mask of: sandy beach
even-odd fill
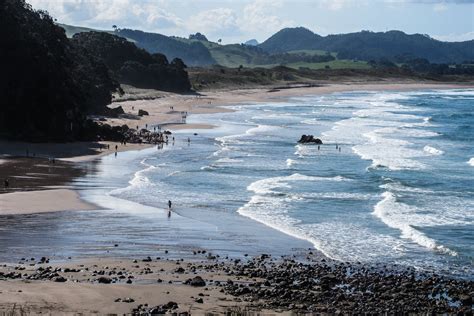
[[[133,127],[145,128],[160,125],[165,130],[172,130],[185,129],[194,130],[212,128],[213,126],[206,124],[182,124],[182,113],[193,114],[209,114],[221,112],[232,111],[224,106],[235,104],[267,102],[269,99],[273,102],[283,101],[293,96],[326,94],[347,91],[377,91],[384,90],[401,91],[423,89],[447,89],[473,87],[465,84],[445,84],[404,81],[400,82],[390,81],[386,82],[365,84],[352,82],[314,86],[275,87],[252,89],[208,91],[197,94],[183,95],[151,90],[143,90],[133,96],[136,100],[119,101],[112,103],[111,107],[121,106],[126,114],[119,118],[107,118],[105,122],[113,126],[126,124]],[[117,152],[144,149],[153,145],[147,144],[130,144],[124,145],[112,142],[82,142],[58,144],[36,144],[29,143],[0,141],[0,168],[7,168],[4,162],[15,157],[23,157],[27,155],[48,160],[52,158],[73,163],[83,163],[93,161],[101,157],[114,153],[117,145]],[[90,209],[90,205],[78,201],[77,195],[68,188],[60,187],[68,194],[62,194],[61,203],[56,203],[54,191],[48,190],[36,194],[41,196],[42,204],[36,204],[34,197],[28,199],[30,192],[21,194],[25,199],[20,203],[16,203],[17,195],[12,193],[1,198],[6,202],[0,209],[0,214],[20,214],[50,211],[71,210],[85,210]],[[139,109],[147,111],[149,115],[137,116]],[[4,172],[0,170],[0,179],[5,178]],[[54,183],[49,183],[49,189],[55,188]],[[37,188],[43,190],[48,189],[43,187]],[[122,98],[131,97],[126,94]]]
[[[223,259],[197,249],[185,259],[168,256],[168,251],[157,250],[156,258],[92,258],[87,260],[72,258],[66,262],[55,262],[46,258],[25,258],[16,263],[9,262],[0,266],[0,311],[13,314],[36,314],[40,313],[63,314],[144,314],[158,311],[171,313],[194,314],[241,312],[245,311],[266,314],[289,314],[295,311],[322,313],[343,313],[371,311],[375,313],[415,313],[428,310],[435,312],[469,311],[472,306],[473,283],[469,281],[444,279],[434,274],[418,274],[413,270],[396,271],[389,268],[334,262],[309,249],[301,258],[271,258],[266,255],[260,257],[240,259]],[[116,145],[119,152],[150,148],[150,144],[119,144],[110,142],[58,144],[35,144],[1,141],[0,146],[0,181],[7,177],[11,184],[0,192],[0,216],[22,215],[60,211],[98,210],[96,205],[82,201],[71,182],[86,172],[92,172],[101,157],[114,154]],[[377,84],[343,84],[285,89],[254,89],[204,92],[199,95],[181,95],[148,91],[147,100],[126,100],[113,103],[112,107],[121,106],[127,114],[119,119],[107,119],[107,123],[114,125],[128,124],[133,127],[148,128],[159,125],[168,130],[213,128],[209,125],[180,123],[183,111],[190,115],[231,111],[226,105],[284,100],[293,96],[324,94],[347,91],[403,90],[464,88],[469,86],[450,84],[392,82]],[[139,118],[136,112],[141,108],[150,114]],[[444,297],[441,293],[450,293],[450,298]]]

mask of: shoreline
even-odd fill
[[[352,82],[306,87],[295,87],[280,89],[265,88],[233,90],[221,90],[209,92],[200,96],[194,95],[181,95],[156,91],[158,98],[154,99],[150,98],[139,100],[114,102],[111,106],[121,106],[127,114],[126,118],[114,119],[107,119],[106,123],[113,125],[121,125],[126,124],[132,126],[136,124],[149,127],[161,125],[170,130],[193,130],[214,128],[215,126],[208,124],[188,124],[176,123],[181,117],[181,113],[186,111],[187,115],[198,114],[210,114],[234,111],[224,107],[243,103],[282,102],[294,96],[317,95],[353,91],[404,91],[430,89],[453,89],[474,88],[474,85],[418,82],[393,82],[369,83]],[[140,150],[153,147],[153,144],[129,144],[125,146],[114,142],[86,142],[59,144],[38,144],[0,141],[0,170],[5,167],[5,160],[10,159],[15,159],[15,156],[25,156],[25,150],[44,158],[53,157],[59,160],[76,164],[91,162],[115,153],[115,146],[118,146],[117,152]],[[74,209],[87,210],[91,208],[91,204],[83,201],[74,194],[74,188],[66,188],[72,190],[64,195],[65,199],[58,208],[54,203],[55,192],[50,189],[40,188],[43,192],[44,201],[52,201],[49,205],[51,211],[62,211]],[[36,213],[34,203],[21,205],[22,209],[13,206],[10,202],[9,214],[29,214]],[[140,109],[150,112],[148,116],[139,117],[131,114]],[[48,205],[44,204],[39,212],[44,212]],[[25,200],[32,200],[27,197],[30,192],[24,192]],[[10,195],[9,199],[16,200],[15,195]],[[0,216],[6,214],[0,207]]]
[[[224,258],[226,254],[216,250],[216,254],[205,252],[213,247],[198,247],[196,242],[175,252],[173,244],[163,245],[154,243],[152,252],[140,252],[147,246],[138,240],[132,246],[113,237],[103,224],[99,232],[108,238],[107,243],[98,246],[98,256],[83,257],[84,252],[72,252],[72,241],[65,244],[69,251],[64,257],[58,258],[58,247],[51,251],[44,248],[22,252],[24,258],[14,264],[9,256],[4,258],[6,264],[0,265],[0,310],[9,313],[58,313],[143,314],[155,312],[202,314],[242,313],[275,314],[309,313],[330,314],[372,313],[376,314],[465,313],[472,313],[474,286],[472,276],[457,275],[451,271],[441,270],[420,270],[412,266],[378,263],[340,262],[328,258],[313,248],[290,249],[280,257],[274,247],[265,254],[252,253],[248,256],[242,252],[240,257],[231,256]],[[38,201],[32,194],[43,194],[56,193],[45,199],[44,212],[53,212],[47,204],[59,199],[57,189],[45,191],[20,192],[12,201]],[[181,221],[166,224],[174,234],[177,226],[185,231],[190,228]],[[57,214],[73,224],[76,214],[90,214],[77,212]],[[111,157],[100,160],[105,164],[113,162],[111,166],[116,169],[118,161]],[[166,237],[166,233],[154,223],[153,235],[159,233]],[[105,215],[107,226],[114,228],[109,222],[114,216]],[[146,233],[147,228],[139,224],[139,235]],[[0,194],[0,215],[3,196],[16,193]],[[23,219],[11,217],[6,224]],[[34,221],[35,216],[24,216],[27,221]],[[127,254],[122,254],[128,247],[132,250]],[[94,212],[91,221],[98,220]],[[39,257],[51,254],[51,259]],[[132,225],[127,224],[125,229],[129,230]],[[116,214],[120,208],[112,208]],[[160,215],[166,221],[166,213]],[[123,155],[125,164],[128,155]],[[132,153],[133,158],[140,154]],[[55,229],[56,234],[63,232]]]

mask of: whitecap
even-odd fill
[[[472,166],[474,166],[474,157],[470,159],[467,163]]]
[[[444,154],[444,151],[440,150],[430,146],[427,145],[422,149],[426,152],[432,155],[440,155]]]
[[[382,220],[383,223],[390,227],[401,231],[401,237],[409,239],[421,246],[426,248],[448,254],[454,256],[458,255],[456,252],[442,245],[437,244],[435,240],[427,236],[412,226],[417,224],[421,225],[426,224],[426,216],[418,214],[414,208],[402,203],[398,202],[396,196],[391,192],[387,191],[382,194],[383,199],[375,205],[373,214]]]

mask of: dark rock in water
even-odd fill
[[[147,111],[140,109],[138,111],[138,116],[148,116],[149,114]]]
[[[318,138],[314,138],[314,136],[312,135],[302,135],[298,143],[302,143],[304,144],[308,143],[317,144],[323,144],[321,140]]]
[[[197,276],[192,279],[187,281],[186,283],[192,286],[199,287],[205,286],[206,284],[206,282],[199,276]]]

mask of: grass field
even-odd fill
[[[332,69],[370,69],[371,67],[367,62],[363,61],[341,60],[334,60],[334,61],[319,63],[309,63],[301,62],[286,64],[285,66],[296,69],[302,68],[317,69],[324,69],[327,65]]]

